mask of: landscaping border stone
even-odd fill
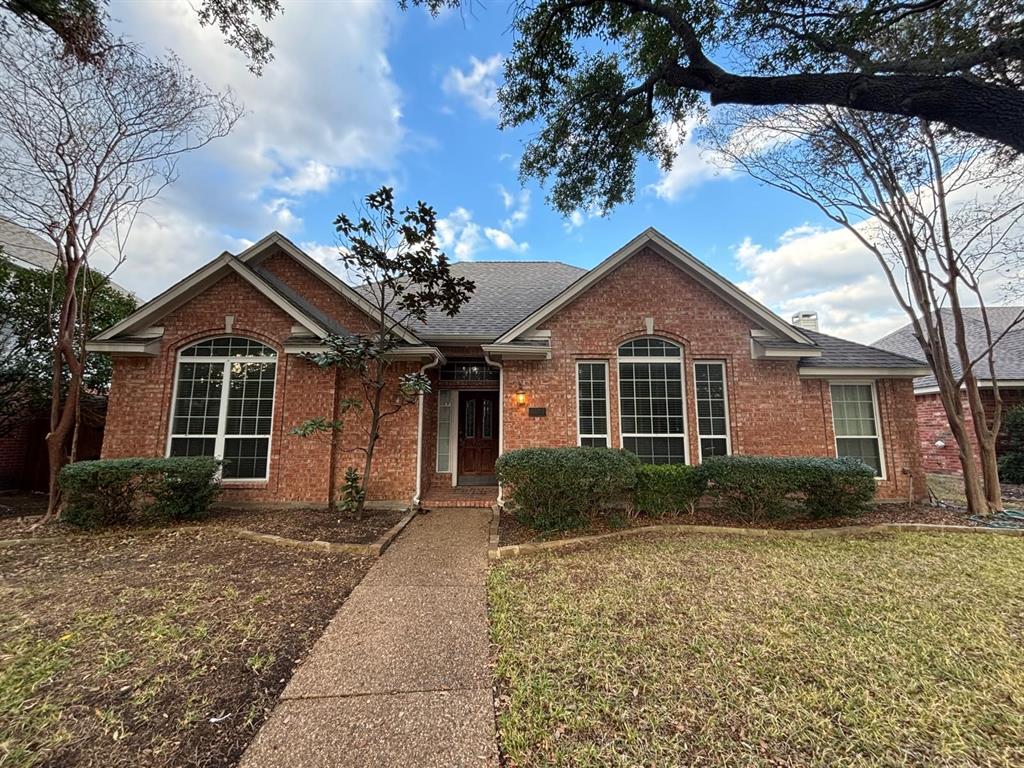
[[[499,560],[514,556],[581,547],[604,540],[620,539],[645,534],[672,533],[701,534],[720,534],[767,538],[774,537],[809,538],[835,536],[854,536],[875,533],[914,532],[968,534],[991,534],[1024,537],[1024,529],[1000,528],[977,526],[959,526],[917,523],[888,523],[830,528],[794,529],[742,528],[718,526],[674,524],[645,526],[592,535],[496,547],[497,512],[492,520],[492,538],[487,557],[491,560]]]
[[[293,539],[272,534],[267,534],[236,527],[214,525],[208,526],[185,526],[153,527],[122,531],[91,534],[84,533],[63,537],[49,537],[10,539],[0,540],[0,549],[21,546],[50,544],[71,540],[79,537],[90,540],[131,536],[143,536],[174,531],[194,531],[215,529],[231,533],[245,539],[287,547],[310,550],[378,557],[383,553],[418,513],[418,509],[411,509],[397,523],[385,532],[373,543],[365,544]]]

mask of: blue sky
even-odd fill
[[[681,142],[675,168],[667,174],[652,163],[641,166],[636,200],[601,217],[581,212],[567,220],[546,205],[545,191],[532,182],[520,187],[517,166],[529,130],[499,131],[493,91],[501,79],[501,57],[512,48],[511,16],[503,3],[489,3],[465,19],[455,12],[434,20],[418,8],[402,14],[392,0],[340,2],[285,2],[285,13],[264,27],[275,42],[275,57],[260,79],[249,73],[243,58],[225,45],[216,31],[200,28],[188,3],[176,1],[112,2],[110,11],[120,31],[157,53],[171,48],[211,86],[233,88],[248,112],[232,135],[183,160],[178,182],[147,208],[134,229],[118,280],[148,299],[225,249],[235,252],[277,228],[329,266],[334,264],[332,218],[381,183],[393,184],[402,203],[423,199],[438,209],[448,256],[466,259],[554,259],[590,268],[645,228],[652,225],[785,316],[803,308],[819,311],[825,331],[869,342],[904,322],[870,257],[844,233],[828,227],[810,205],[737,174],[719,174],[690,139]]]

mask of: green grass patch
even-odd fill
[[[903,535],[805,540],[699,536],[639,540],[562,555],[541,556],[504,562],[492,570],[489,582],[493,639],[498,646],[499,726],[502,747],[510,766],[653,766],[676,765],[751,766],[1018,766],[1024,763],[1024,541],[996,536]]]

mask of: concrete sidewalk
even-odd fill
[[[494,768],[498,765],[493,717],[485,589],[486,556],[489,512],[475,509],[438,510],[415,518],[351,594],[286,687],[281,700],[242,758],[241,768],[417,767],[424,766]]]

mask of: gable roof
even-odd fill
[[[321,338],[326,337],[331,331],[323,316],[315,317],[307,311],[308,307],[301,306],[292,298],[282,293],[262,276],[226,251],[218,258],[210,262],[145,304],[127,317],[96,336],[93,342],[104,342],[113,341],[121,337],[132,339],[162,317],[175,310],[219,280],[227,273],[235,273],[270,300],[313,334]]]
[[[362,294],[307,254],[281,233],[274,231],[236,256],[242,263],[256,267],[261,260],[272,253],[275,246],[282,250],[344,298],[372,318],[378,313],[376,307]],[[405,342],[416,345],[423,344],[411,330],[396,326],[395,333]]]
[[[511,327],[498,338],[496,344],[511,343],[524,333],[534,328],[571,302],[621,264],[647,247],[652,247],[661,255],[749,316],[790,341],[812,348],[814,344],[802,330],[786,322],[773,312],[653,228],[648,228],[597,266],[584,274],[551,299]]]
[[[829,370],[875,370],[880,369],[906,371],[906,375],[917,375],[928,366],[918,359],[905,355],[850,341],[815,331],[804,329],[802,330],[821,350],[820,356],[815,357],[801,358],[799,366],[802,373],[812,373]]]
[[[987,307],[993,338],[1004,335],[994,346],[994,358],[997,378],[1002,381],[1024,381],[1024,323],[1018,322],[1024,312],[1024,306]],[[980,307],[963,307],[963,314],[968,352],[972,360],[979,357],[988,345]],[[910,323],[876,341],[873,346],[906,355],[923,356],[920,346],[913,334],[913,327]],[[954,344],[953,313],[949,308],[942,308],[938,313],[947,338]],[[927,389],[937,387],[937,380],[933,372],[915,380],[915,389]],[[987,362],[981,362],[977,367],[977,376],[984,381],[990,381]],[[958,355],[954,354],[951,361],[954,374],[960,377],[962,370]]]
[[[476,286],[474,292],[455,317],[451,317],[440,311],[428,312],[426,324],[413,326],[419,336],[433,340],[457,337],[466,337],[489,341],[495,339],[526,316],[549,301],[587,272],[583,269],[556,261],[482,261],[478,262],[456,262],[450,265],[452,274],[472,280]]]

